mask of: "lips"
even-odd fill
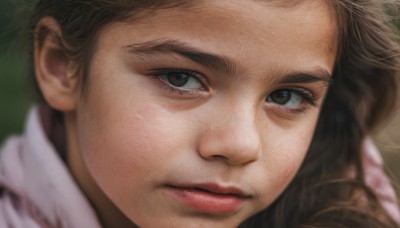
[[[251,195],[246,193],[240,189],[236,187],[228,187],[222,186],[218,184],[212,183],[203,183],[201,184],[187,184],[167,185],[167,189],[174,199],[185,206],[195,211],[202,213],[213,215],[225,215],[229,214],[234,213],[243,205],[245,201],[252,197]]]

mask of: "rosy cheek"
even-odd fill
[[[278,181],[278,185],[281,186],[286,187],[286,186],[291,180],[295,175],[298,170],[300,163],[298,160],[292,161],[294,160],[287,160],[284,165],[283,164],[281,170],[280,175]]]
[[[122,162],[131,161],[136,166],[135,169],[147,169],[149,166],[145,164],[153,163],[157,163],[169,158],[172,154],[166,152],[177,151],[178,143],[182,141],[179,137],[183,135],[188,135],[183,126],[188,126],[188,124],[182,123],[182,119],[166,111],[158,105],[146,104],[146,102],[138,103],[134,106],[127,108],[122,108],[117,111],[113,111],[105,120],[104,128],[100,143],[105,144],[112,144],[114,156],[118,157]],[[125,113],[123,116],[119,113]]]
[[[282,135],[288,135],[288,138],[295,139],[289,141],[285,140],[281,143],[281,147],[275,151],[281,152],[280,156],[276,156],[274,160],[274,168],[277,174],[276,178],[277,182],[277,186],[285,188],[293,178],[296,174],[301,165],[308,150],[309,145],[312,135],[312,131],[307,132],[305,131],[300,131],[295,134],[291,134],[287,133]]]

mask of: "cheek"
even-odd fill
[[[314,130],[315,124],[313,120],[308,123],[300,126],[296,129],[291,128],[287,129],[278,128],[268,131],[264,138],[263,156],[261,161],[263,170],[257,173],[263,173],[264,176],[258,178],[265,180],[263,185],[261,188],[261,195],[263,207],[267,206],[280,195],[288,185],[296,174],[308,150]],[[265,189],[269,189],[269,191],[265,191]]]
[[[141,180],[147,179],[155,183],[154,177],[154,173],[167,169],[166,165],[168,160],[174,157],[179,156],[176,152],[180,139],[175,135],[185,135],[185,129],[178,126],[186,126],[179,122],[179,118],[171,118],[171,115],[163,110],[162,108],[150,105],[145,105],[146,101],[142,102],[138,102],[134,105],[122,105],[114,106],[111,110],[107,107],[101,107],[95,111],[96,115],[89,115],[78,124],[81,128],[82,135],[80,137],[81,150],[88,168],[93,177],[103,190],[114,195],[125,195],[124,191],[132,190]],[[141,184],[141,189],[146,190],[147,184]],[[132,192],[126,192],[126,194],[132,194]],[[175,140],[170,140],[171,136]],[[152,183],[148,183],[149,188]]]
[[[283,154],[278,158],[274,159],[274,163],[275,165],[273,167],[274,171],[273,172],[277,174],[277,185],[279,189],[282,189],[286,187],[292,179],[296,173],[302,162],[307,151],[307,147],[306,148],[302,145],[298,146],[294,146],[291,148],[287,148],[289,147],[284,148],[282,148],[288,152]]]
[[[288,172],[295,172],[302,162],[306,154],[312,139],[313,132],[314,126],[310,125],[304,129],[297,131],[293,130],[292,132],[283,132],[281,139],[277,139],[278,143],[276,151],[280,154],[275,157],[275,163],[287,168]]]

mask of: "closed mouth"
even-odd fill
[[[207,183],[208,184],[185,184],[171,185],[167,185],[167,187],[171,188],[180,189],[185,190],[183,189],[194,191],[198,191],[210,194],[230,196],[246,199],[247,198],[251,198],[251,195],[246,193],[238,188],[234,187],[223,187],[219,185],[215,184],[211,184]]]
[[[211,183],[200,184],[196,184],[186,184],[170,185],[166,185],[166,188],[171,195],[182,205],[200,213],[212,215],[228,215],[237,212],[244,204],[248,199],[253,197],[249,194],[244,193],[241,189],[234,187],[225,187],[217,184]]]

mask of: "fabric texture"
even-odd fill
[[[75,183],[64,163],[59,157],[45,135],[40,122],[37,108],[33,108],[29,114],[24,135],[20,137],[10,137],[0,150],[0,189],[3,189],[0,193],[0,228],[34,228],[38,227],[89,228],[99,228],[100,226],[95,214],[88,201]]]
[[[66,166],[46,136],[44,129],[41,123],[38,108],[32,108],[28,117],[25,133],[21,136],[9,138],[0,150],[0,228],[37,228],[41,227],[84,228],[99,228],[100,224],[93,209],[74,181]],[[400,222],[400,213],[397,203],[394,190],[391,185],[390,181],[383,171],[383,162],[377,149],[369,137],[363,144],[364,156],[363,160],[367,183],[378,195],[382,204],[396,222]]]
[[[400,225],[400,212],[397,200],[396,194],[390,180],[384,172],[383,167],[384,164],[379,152],[371,138],[367,138],[363,143],[363,163],[365,175],[365,181],[370,188],[372,188],[379,198],[380,202],[384,208],[395,221]]]

